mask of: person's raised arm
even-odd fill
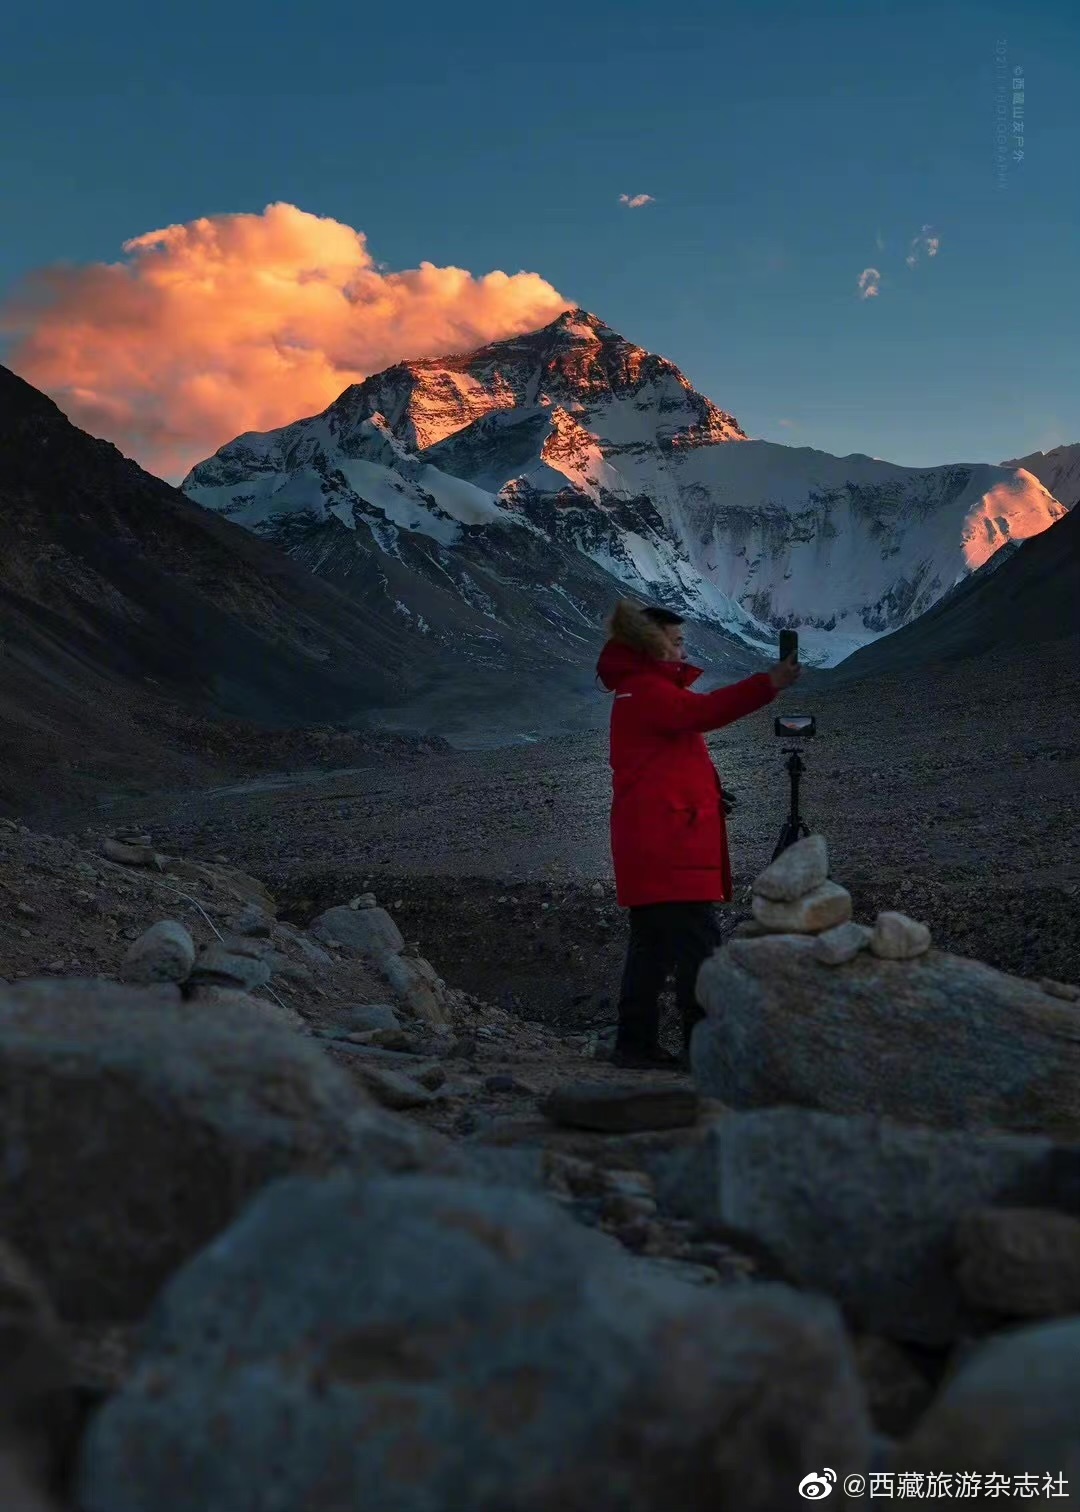
[[[633,697],[638,718],[647,726],[660,733],[706,732],[721,728],[765,706],[783,689],[791,685],[800,676],[801,668],[792,657],[775,665],[767,672],[755,674],[737,683],[706,694],[698,694],[654,678],[644,679],[634,688]]]

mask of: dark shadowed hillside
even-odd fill
[[[203,716],[280,726],[326,722],[363,724],[366,709],[405,698],[419,680],[385,623],[246,531],[205,511],[101,441],[74,428],[51,401],[6,369],[0,368],[0,756],[4,796],[24,795],[55,780],[181,764],[190,758],[170,749],[183,729]]]

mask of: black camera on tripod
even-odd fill
[[[799,809],[799,784],[804,769],[799,746],[783,749],[788,758],[786,765],[790,781],[790,812],[781,830],[780,837],[771,859],[775,861],[782,851],[803,837],[809,836],[810,830],[801,817]],[[816,736],[816,717],[811,714],[778,715],[774,721],[774,733],[776,737],[800,740]],[[796,631],[782,631],[780,637],[780,660],[798,655],[798,637]]]

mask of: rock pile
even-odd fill
[[[398,993],[411,1012],[431,1025],[445,1026],[448,1022],[445,1004],[445,983],[424,957],[404,955],[405,940],[390,915],[378,906],[374,894],[366,892],[347,905],[329,909],[313,921],[311,932],[323,943],[357,955],[373,964],[387,983]]]
[[[843,965],[866,948],[882,959],[911,959],[925,952],[930,946],[929,928],[893,910],[880,912],[872,929],[852,921],[852,900],[849,891],[830,879],[825,836],[816,834],[803,838],[783,851],[752,883],[752,923],[735,931],[741,937],[769,934],[813,935],[817,940],[814,958],[828,965]]]
[[[697,991],[707,1016],[695,1032],[692,1050],[695,1079],[705,1093],[739,1109],[789,1104],[836,1113],[886,1115],[943,1129],[1000,1129],[1080,1138],[1080,1039],[1076,1009],[1065,997],[967,958],[931,949],[928,927],[897,912],[882,911],[872,929],[849,919],[819,929],[832,905],[851,911],[848,893],[823,879],[828,859],[823,836],[814,835],[789,848],[755,882],[755,922],[740,929],[701,969]],[[801,928],[776,929],[762,920],[768,909],[798,909],[810,899],[813,908],[800,913]],[[840,897],[839,905],[815,902]]]
[[[630,1511],[793,1508],[808,1469],[1027,1476],[1033,1445],[1042,1468],[1080,1479],[1074,1411],[1080,1276],[1080,1007],[1063,985],[1028,982],[930,948],[926,926],[890,912],[859,925],[818,835],[793,848],[757,879],[754,921],[702,968],[694,1088],[675,1077],[622,1076],[600,1064],[583,1084],[566,1042],[445,985],[370,892],[321,913],[308,930],[279,920],[270,893],[223,861],[183,863],[128,832],[101,865],[176,890],[195,909],[126,933],[115,980],[36,980],[0,989],[0,1506],[30,1512],[185,1512],[262,1505],[330,1512],[366,1499],[372,1507]],[[127,1328],[131,1356],[88,1379],[67,1334]]]

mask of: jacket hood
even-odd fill
[[[597,674],[606,689],[615,692],[631,677],[649,674],[664,677],[682,687],[688,687],[702,675],[702,669],[684,661],[660,660],[646,651],[613,639],[605,644],[598,659]]]

